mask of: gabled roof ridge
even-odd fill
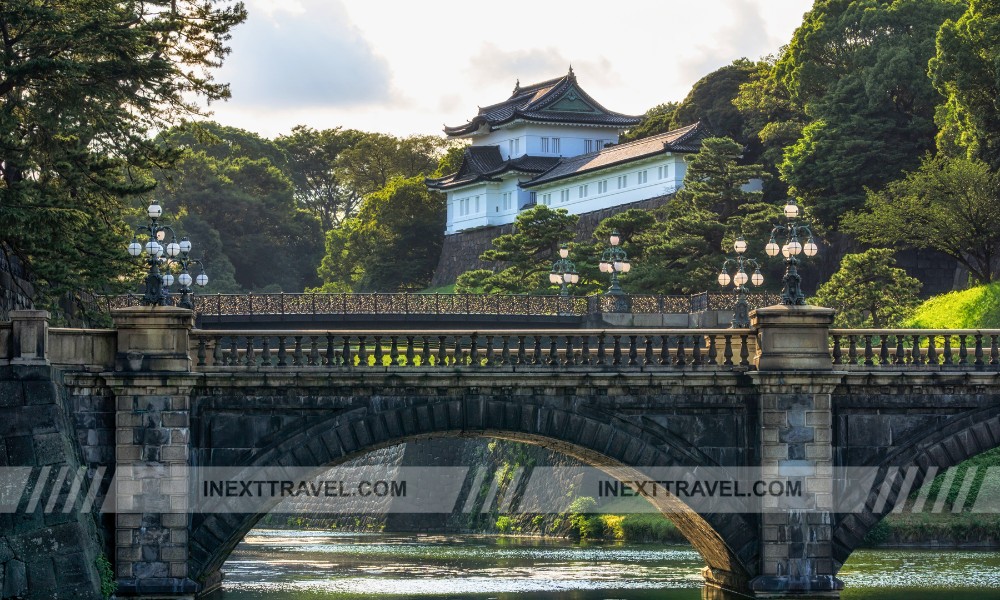
[[[570,78],[569,74],[540,82],[519,87],[517,93],[512,95],[510,99],[524,94],[537,92],[539,90],[546,87],[552,87],[561,82]]]
[[[645,143],[676,134],[683,131],[676,139],[670,140],[673,142],[681,141],[691,134],[700,125],[700,121],[675,129],[650,136],[622,143],[612,145],[601,149],[597,152],[619,148],[623,148],[638,144]]]

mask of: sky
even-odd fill
[[[231,85],[232,99],[209,106],[216,121],[274,138],[300,124],[319,129],[343,127],[401,135],[441,133],[442,126],[464,124],[483,106],[506,100],[518,79],[524,85],[564,75],[571,64],[580,85],[608,110],[638,115],[659,103],[682,100],[698,78],[741,57],[756,59],[775,52],[790,39],[812,0],[657,0],[491,2],[472,0],[244,0],[250,17],[234,31],[230,44],[232,51],[214,77]]]

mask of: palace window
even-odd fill
[[[565,203],[569,201],[570,191],[569,189],[565,189],[560,191],[560,201],[561,203]]]
[[[637,174],[638,181],[637,182],[639,185],[644,184],[647,182],[647,172],[648,171],[644,170],[643,171],[639,171]]]
[[[595,140],[592,140],[589,139],[585,140],[585,153],[590,153],[594,152],[594,148]]]
[[[621,175],[623,176],[618,176],[617,181],[618,189],[623,189],[628,186],[628,175]]]
[[[550,153],[550,138],[546,137],[540,137],[540,151],[543,153]]]
[[[659,166],[657,170],[658,175],[658,179],[664,179],[669,176],[668,175],[668,167],[664,166]]]
[[[551,138],[552,152],[556,154],[560,154],[561,150],[560,138],[556,137]]]
[[[580,185],[578,189],[578,197],[580,198],[584,198],[588,196],[588,184],[583,184],[585,185]]]
[[[608,185],[608,184],[607,180],[603,180],[598,182],[597,186],[597,190],[599,194],[607,193]]]
[[[535,205],[537,201],[537,193],[533,191],[532,191],[530,192],[529,193],[529,205]]]
[[[542,204],[549,206],[551,205],[551,193],[544,193],[546,194],[542,194]]]
[[[509,157],[513,157],[519,155],[519,143],[520,141],[518,137],[514,139],[509,140]]]
[[[502,200],[503,210],[507,211],[511,210],[512,206],[512,192],[504,192],[502,195]]]

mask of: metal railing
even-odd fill
[[[196,295],[194,299],[195,311],[204,316],[289,315],[478,315],[581,316],[609,311],[610,297],[601,294],[584,297],[549,295],[505,295],[405,293],[333,294],[290,293],[258,294],[236,294]],[[737,299],[733,293],[703,293],[688,295],[630,295],[631,312],[646,314],[684,314],[708,310],[732,310]],[[139,306],[141,299],[138,295],[103,296],[97,301],[104,310]],[[748,303],[753,308],[778,303],[779,297],[772,294],[749,294]]]
[[[830,329],[832,361],[836,368],[859,369],[879,368],[892,369],[946,369],[991,370],[1000,369],[1000,330],[970,329],[962,330],[894,329]]]
[[[191,332],[191,354],[195,359],[195,370],[331,368],[348,369],[446,367],[486,368],[508,366],[527,367],[600,366],[658,368],[699,368],[721,370],[744,370],[750,368],[751,331],[740,329],[630,330],[475,331],[453,332],[429,331],[400,332],[392,331],[227,331],[195,330]]]

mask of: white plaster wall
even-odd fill
[[[519,138],[519,152],[512,157],[528,154],[535,156],[560,156],[569,157],[586,153],[586,140],[605,140],[605,143],[617,143],[621,129],[617,128],[522,124],[497,130],[485,135],[472,138],[473,145],[478,146],[497,145],[504,160],[511,158],[509,140]],[[541,137],[560,138],[560,149],[558,153],[552,151],[550,141],[550,151],[546,153],[541,150]]]
[[[532,191],[536,193],[536,203],[542,203],[543,194],[552,193],[550,208],[565,208],[571,214],[579,214],[630,203],[674,192],[682,186],[686,165],[683,155],[664,155],[641,163],[633,163],[605,169],[598,173],[560,181],[526,190],[517,186],[518,178],[512,176],[504,179],[503,183],[489,183],[479,184],[448,193],[448,221],[446,233],[450,234],[466,229],[488,225],[500,225],[514,222],[520,207],[528,202]],[[481,211],[460,218],[457,202],[460,198],[473,197],[477,194],[481,195]],[[515,194],[512,208],[506,211],[502,210],[502,192],[510,191]],[[628,186],[620,190],[617,186],[617,178],[621,175],[628,175]],[[598,193],[598,182],[602,180],[608,180],[608,190],[604,193]],[[646,184],[639,184],[637,174],[641,170],[648,172]],[[579,187],[584,184],[588,186],[587,198],[579,198]],[[569,189],[569,199],[565,202],[560,201],[560,190]],[[657,169],[662,166],[667,167],[666,176],[660,179]]]
[[[454,233],[463,230],[492,224],[489,219],[487,208],[489,204],[489,184],[484,183],[449,191],[447,197],[447,217],[446,234]],[[462,198],[470,198],[470,212],[466,215],[461,215],[459,203]],[[476,211],[475,200],[476,195],[480,196],[479,211]]]

